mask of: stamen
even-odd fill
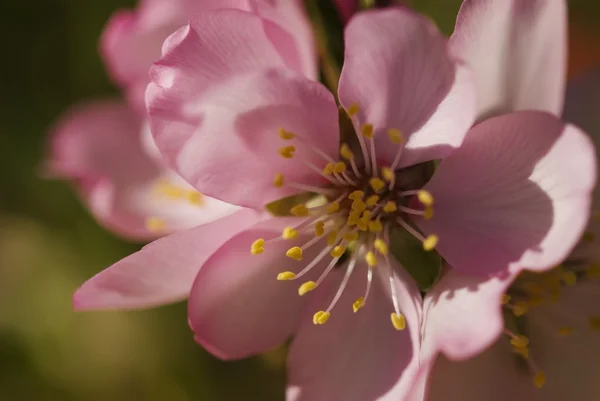
[[[362,200],[364,196],[365,195],[363,191],[359,190],[355,190],[348,195],[348,199],[353,200]]]
[[[189,191],[187,194],[187,201],[191,204],[197,206],[202,206],[204,203],[203,195],[200,193],[196,191]]]
[[[401,331],[403,331],[406,327],[406,321],[404,315],[393,312],[390,316],[392,324],[396,330]]]
[[[508,304],[510,302],[511,298],[511,296],[503,293],[501,303],[504,305]]]
[[[383,167],[382,170],[382,176],[386,182],[390,183],[394,180],[395,176],[394,172],[389,168],[387,167]]]
[[[288,240],[297,238],[298,234],[298,233],[294,228],[290,227],[285,227],[282,234],[282,238],[285,240]]]
[[[331,256],[335,258],[340,258],[345,252],[347,247],[340,245],[337,246],[336,245],[330,253]]]
[[[372,177],[369,181],[369,183],[371,187],[374,191],[378,193],[379,192],[385,187],[385,182],[380,179],[381,178],[376,177]]]
[[[303,217],[308,216],[309,212],[309,210],[304,204],[300,204],[295,206],[290,209],[290,213],[297,217]]]
[[[375,267],[377,264],[377,259],[375,255],[372,251],[368,251],[365,256],[365,260],[367,263],[369,267]]]
[[[265,240],[263,238],[259,238],[252,243],[251,248],[251,254],[254,255],[258,255],[263,253],[264,251]]]
[[[322,173],[328,176],[329,176],[333,175],[334,169],[334,164],[330,162],[328,163],[327,163],[322,171]]]
[[[374,194],[374,195],[369,196],[366,201],[367,208],[368,207],[373,207],[378,204],[380,198],[379,195]]]
[[[435,235],[430,235],[426,238],[420,233],[415,229],[403,220],[400,218],[395,221],[399,224],[408,232],[423,243],[423,249],[427,251],[432,251],[437,245],[440,239]]]
[[[355,103],[353,103],[353,104],[349,106],[347,110],[346,110],[349,117],[353,117],[357,115],[359,113],[360,109],[359,105]]]
[[[388,244],[383,240],[379,238],[374,241],[374,248],[382,255],[387,255],[389,250]]]
[[[326,323],[330,316],[330,312],[320,311],[313,316],[313,323],[316,325],[322,325]]]
[[[369,231],[372,233],[378,233],[382,232],[383,228],[383,225],[380,220],[372,220],[374,221],[369,221],[368,226]]]
[[[286,129],[280,128],[279,129],[278,133],[281,139],[286,140],[291,140],[295,138],[297,136],[293,133],[285,130]]]
[[[274,178],[273,183],[274,187],[279,188],[283,187],[284,185],[284,177],[282,173],[277,173]]]
[[[288,257],[297,261],[302,261],[303,251],[301,247],[296,246],[287,250],[286,255]]]
[[[342,157],[344,159],[348,161],[352,160],[354,157],[354,155],[352,151],[347,143],[342,143],[340,149],[340,154]]]
[[[362,125],[360,130],[361,130],[362,135],[366,138],[371,139],[373,138],[374,130],[374,128],[372,124],[368,123]]]
[[[293,158],[296,151],[296,147],[293,145],[289,145],[279,149],[278,151],[281,156],[286,159],[291,159]]]
[[[333,214],[339,211],[340,207],[340,203],[336,201],[334,201],[327,206],[326,211],[327,214]]]
[[[324,231],[325,223],[326,222],[320,221],[315,224],[315,236],[318,237],[324,235],[325,229]]]
[[[278,274],[277,279],[279,281],[286,281],[295,279],[296,277],[295,273],[288,271],[286,271]]]
[[[145,226],[148,231],[155,233],[159,232],[164,231],[167,225],[165,220],[159,217],[153,216],[151,216],[145,219]]]
[[[365,301],[364,297],[361,296],[355,300],[353,304],[353,312],[355,313],[363,307],[364,307],[365,303]]]
[[[304,283],[298,288],[298,292],[299,296],[302,296],[309,292],[315,290],[313,289],[317,288],[317,284],[313,281],[308,281]]]
[[[403,134],[401,130],[394,128],[392,128],[387,131],[388,136],[390,140],[393,144],[400,144],[403,142],[404,138]]]
[[[540,389],[544,386],[546,379],[546,377],[543,371],[539,371],[534,375],[533,382],[535,387],[539,389]]]
[[[349,281],[351,275],[355,267],[356,263],[356,259],[354,255],[353,256],[349,263],[344,276],[340,285],[333,299],[325,312],[330,312],[337,303],[344,291]]]
[[[386,213],[392,213],[397,211],[398,207],[396,203],[392,201],[388,201],[383,207],[383,211]]]

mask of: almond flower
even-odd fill
[[[440,310],[447,321],[454,321],[468,314],[470,325],[480,325],[476,342],[468,338],[455,342],[453,347],[440,346],[454,325],[446,325],[425,333],[423,349],[441,349],[445,355],[438,360],[428,381],[424,373],[420,397],[427,401],[482,400],[546,401],[572,399],[587,401],[597,400],[600,389],[597,378],[600,368],[596,354],[592,351],[599,345],[600,313],[599,301],[600,253],[594,237],[600,233],[597,217],[590,220],[584,237],[563,264],[558,258],[553,269],[540,273],[521,273],[509,267],[503,276],[484,281],[452,273],[443,278],[438,288],[446,281],[463,280],[454,292],[430,292],[425,299],[425,322],[441,321]],[[566,52],[566,2],[550,0],[524,0],[509,2],[486,0],[464,1],[451,43],[457,53],[462,54],[474,71],[478,84],[480,118],[521,109],[537,109],[560,115],[564,99]],[[590,96],[594,82],[587,79],[571,89],[567,104],[566,119],[580,123],[591,132],[598,130],[591,123],[595,105]],[[478,292],[487,294],[496,303],[478,299],[479,307],[467,284],[471,280],[471,289],[479,288]],[[579,225],[587,215],[587,206],[582,206],[577,216],[565,217]],[[569,156],[577,160],[584,155],[574,150]],[[596,211],[600,206],[596,192],[593,206]],[[447,298],[445,311],[437,305]],[[571,177],[578,180],[581,176],[573,172]],[[474,356],[466,362],[454,361]],[[490,260],[497,260],[492,253]]]
[[[224,8],[233,8],[255,12],[286,27],[292,33],[290,49],[297,48],[303,67],[303,73],[312,78],[316,75],[316,63],[309,24],[299,1],[207,0],[143,0],[136,11],[118,11],[108,22],[101,40],[102,55],[113,77],[129,96],[130,104],[109,100],[91,102],[76,106],[62,117],[53,129],[50,155],[46,168],[49,175],[71,181],[96,218],[106,227],[125,237],[140,240],[151,240],[173,232],[198,226],[231,214],[240,208],[200,194],[164,164],[140,112],[143,107],[143,92],[149,81],[148,72],[152,63],[159,58],[161,45],[170,34],[185,24],[196,11]]]
[[[214,223],[164,237],[109,268],[101,279],[92,279],[75,296],[82,308],[118,307],[119,297],[128,287],[125,279],[111,291],[110,280],[129,276],[129,286],[141,292],[156,285],[152,275],[177,275],[177,271],[198,269],[189,301],[189,318],[197,341],[222,359],[241,358],[268,350],[293,335],[289,361],[289,400],[405,400],[426,356],[441,349],[463,355],[479,352],[497,327],[464,315],[450,322],[443,313],[450,308],[472,307],[474,314],[498,307],[510,272],[548,269],[566,256],[578,238],[587,219],[595,166],[592,146],[581,131],[544,112],[519,112],[486,120],[468,131],[475,117],[475,91],[469,70],[449,52],[445,38],[425,19],[401,7],[357,14],[345,28],[346,56],[339,87],[340,104],[357,132],[340,143],[338,105],[324,86],[305,77],[296,52],[281,52],[286,33],[255,15],[232,10],[201,13],[166,41],[161,59],[153,67],[147,95],[151,125],[156,144],[172,166],[198,191],[245,208],[246,220],[237,219],[226,225]],[[457,293],[429,303],[424,317],[418,287],[391,252],[391,239],[399,232],[416,238],[426,252],[437,250],[453,269],[430,292],[436,294]],[[250,212],[289,195],[294,203],[286,217],[249,216]],[[442,159],[432,178],[429,161]],[[574,152],[581,156],[575,160],[564,156]],[[224,236],[214,242],[215,233]]]

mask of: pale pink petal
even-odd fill
[[[169,109],[150,109],[150,116],[157,145],[179,173],[198,190],[211,196],[233,204],[252,207],[261,207],[266,203],[298,191],[291,187],[275,188],[272,181],[277,173],[282,173],[287,181],[316,186],[326,183],[320,172],[328,160],[323,157],[337,157],[339,136],[337,107],[331,93],[322,85],[283,69],[272,69],[259,71],[241,76],[216,86],[210,93],[190,101],[181,98],[176,104],[149,90],[151,104],[173,107]],[[279,148],[294,145],[298,151],[293,159],[285,159],[278,153]],[[282,128],[299,136],[294,141],[285,141],[279,138],[278,131]],[[316,165],[317,170],[309,168],[308,164]]]
[[[152,242],[141,250],[118,262],[89,280],[74,295],[73,302],[76,310],[125,309],[146,308],[182,300],[188,297],[194,279],[204,262],[224,243],[233,236],[256,222],[260,217],[255,211],[242,210],[227,217],[193,229],[176,233]]]
[[[560,116],[562,110],[566,75],[567,23],[566,0],[514,0],[506,1],[484,0],[465,0],[457,20],[455,31],[451,39],[451,44],[454,52],[466,61],[475,73],[478,93],[479,118],[520,110],[531,109],[546,111]]]
[[[52,176],[69,180],[73,183],[86,204],[102,225],[125,237],[141,240],[154,239],[172,232],[193,227],[233,213],[238,207],[207,197],[201,197],[201,204],[189,202],[187,196],[173,197],[160,190],[163,182],[187,195],[197,192],[178,176],[163,167],[158,156],[149,154],[143,143],[141,125],[134,111],[119,102],[101,101],[75,107],[59,121],[53,132],[50,157],[46,164],[47,173]],[[149,219],[153,219],[160,227],[151,228],[148,224]]]
[[[435,197],[434,216],[430,221],[417,220],[417,223],[425,233],[439,235],[438,250],[451,266],[464,272],[487,274],[503,271],[508,267],[520,269],[545,270],[561,262],[571,251],[579,239],[590,215],[591,193],[596,183],[596,158],[593,146],[586,134],[546,113],[530,111],[515,113],[487,120],[471,129],[461,149],[442,162],[426,187]]]
[[[306,280],[314,280],[314,275],[295,281],[277,281],[278,273],[285,271],[298,272],[309,263],[323,248],[323,244],[317,244],[304,252],[303,261],[295,261],[285,256],[287,249],[300,245],[308,239],[304,235],[295,240],[267,242],[264,247],[264,252],[259,255],[252,255],[250,251],[252,243],[259,238],[269,239],[279,237],[285,226],[292,226],[303,221],[298,219],[275,218],[260,223],[237,235],[222,246],[203,266],[194,283],[189,302],[189,322],[195,333],[195,340],[220,359],[238,359],[266,351],[277,346],[290,336],[297,326],[302,305],[315,294],[310,293],[301,297],[297,294],[299,285]],[[319,273],[328,262],[326,258],[313,269]]]
[[[504,327],[501,300],[502,296],[517,274],[508,271],[494,276],[474,275],[468,275],[460,273],[455,269],[447,271],[426,295],[424,302],[424,314],[422,356],[423,361],[432,361],[440,351],[452,359],[467,359],[481,352],[492,344],[501,334]]]
[[[288,361],[289,377],[287,401],[319,401],[342,400],[346,401],[403,400],[409,390],[418,367],[421,304],[419,292],[411,278],[402,276],[396,283],[400,307],[406,318],[407,329],[399,332],[391,325],[390,314],[395,310],[386,288],[390,281],[374,278],[371,293],[365,306],[355,314],[352,309],[353,302],[365,292],[367,266],[358,266],[351,277],[347,288],[324,325],[314,325],[312,319],[313,313],[327,308],[345,271],[335,271],[326,297],[315,298],[311,305],[292,344]],[[403,273],[399,266],[393,266]]]
[[[429,20],[404,8],[392,8],[383,10],[363,12],[351,20],[347,27],[345,36],[346,46],[345,61],[340,81],[339,93],[340,101],[346,109],[357,104],[360,109],[355,119],[358,130],[365,123],[373,124],[375,130],[378,158],[386,164],[391,164],[400,148],[389,141],[386,132],[391,128],[402,130],[407,140],[399,167],[445,157],[460,145],[475,116],[475,89],[469,71],[449,54],[446,39]]]

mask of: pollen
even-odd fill
[[[297,246],[287,249],[286,256],[297,261],[301,261],[302,260],[303,252],[301,248]]]
[[[385,186],[386,185],[384,181],[377,177],[372,177],[369,181],[369,183],[372,189],[376,192],[380,192]]]
[[[273,186],[277,188],[280,188],[284,186],[284,178],[283,174],[279,173],[276,173],[273,182]]]
[[[326,211],[327,214],[333,214],[339,211],[340,207],[340,203],[338,202],[333,202],[327,206]]]
[[[292,159],[294,156],[295,151],[296,153],[296,147],[292,145],[288,145],[290,146],[286,146],[279,149],[279,153],[282,157],[288,159]]]
[[[318,237],[324,235],[325,229],[324,230],[325,224],[323,221],[320,221],[315,224],[315,236]]]
[[[366,199],[366,203],[367,207],[374,207],[378,203],[380,198],[379,195],[375,195],[375,194],[370,196]]]
[[[383,210],[385,213],[392,213],[396,211],[397,211],[397,205],[396,203],[392,201],[389,201],[384,205]]]
[[[359,219],[356,225],[359,229],[361,231],[367,231],[369,227],[368,222],[363,219]]]
[[[351,232],[346,233],[343,235],[343,239],[350,242],[350,241],[354,241],[358,239],[359,235],[358,232],[353,231]]]
[[[376,239],[374,242],[374,247],[381,255],[385,255],[388,254],[389,248],[387,243],[381,239]]]
[[[162,231],[166,228],[166,224],[165,220],[159,217],[157,217],[151,216],[153,217],[148,217],[145,221],[145,226],[148,231],[153,232],[158,232]]]
[[[317,287],[315,282],[313,281],[308,281],[304,283],[298,288],[298,293],[301,297],[302,296],[309,292],[313,290]]]
[[[434,235],[429,235],[423,242],[423,249],[426,251],[432,251],[437,245],[439,241],[439,240],[438,236]]]
[[[529,339],[526,336],[520,335],[511,338],[510,344],[514,347],[517,348],[524,348],[528,347],[529,343]]]
[[[523,301],[518,301],[515,305],[513,309],[513,314],[518,317],[525,315],[528,311],[528,307],[527,303]]]
[[[296,136],[297,135],[293,133],[285,130],[286,129],[280,128],[279,127],[278,133],[279,137],[284,140],[291,140],[295,138]]]
[[[429,191],[424,190],[420,190],[419,192],[418,190],[417,196],[419,200],[419,202],[426,206],[432,206],[434,203],[434,199],[432,195]]]
[[[277,279],[279,281],[286,281],[295,279],[296,275],[292,272],[288,271],[284,272],[282,272],[278,274]]]
[[[353,308],[353,312],[355,313],[362,308],[365,304],[365,302],[364,297],[361,296],[355,300],[352,306]]]
[[[374,128],[372,124],[368,123],[367,124],[363,124],[361,127],[361,132],[363,136],[369,139],[373,138],[374,130]]]
[[[394,171],[387,167],[384,167],[381,169],[382,175],[385,181],[390,182],[394,179]]]
[[[323,174],[328,176],[333,174],[334,170],[334,164],[332,163],[327,163],[323,170],[322,169]]]
[[[335,163],[333,170],[334,173],[336,173],[340,174],[345,172],[346,170],[346,165],[345,163],[340,161],[340,162]]]
[[[283,239],[288,240],[297,238],[298,234],[298,233],[294,228],[290,227],[286,227],[283,231],[282,236]]]
[[[424,212],[424,216],[423,214],[425,220],[431,220],[433,217],[433,208],[431,207],[427,207]]]
[[[336,243],[339,232],[337,230],[333,230],[328,234],[327,239],[328,245],[332,246]]]
[[[367,263],[369,267],[375,267],[377,264],[377,259],[375,255],[372,251],[368,251],[365,256],[365,260]]]
[[[533,380],[534,386],[539,389],[541,389],[544,385],[546,381],[546,376],[543,371],[539,371],[534,375]]]
[[[357,114],[359,113],[360,109],[359,105],[355,103],[351,105],[350,105],[347,110],[347,114],[351,117],[353,117]]]
[[[339,245],[335,247],[334,247],[330,253],[330,255],[334,258],[339,258],[343,255],[346,250],[345,246]]]
[[[318,311],[320,312],[315,313],[313,317],[313,323],[316,325],[321,325],[325,324],[328,320],[330,316],[330,312],[322,311]]]
[[[353,200],[362,200],[364,197],[364,192],[360,190],[356,190],[354,191],[348,195],[348,199]]]
[[[405,318],[403,314],[393,313],[391,313],[390,318],[391,316],[391,321],[394,328],[399,331],[403,331],[406,327],[406,322]]]
[[[387,131],[388,136],[390,140],[393,144],[399,144],[403,142],[404,138],[402,131],[396,128],[392,128]]]
[[[264,251],[265,240],[263,238],[259,238],[252,243],[251,248],[251,254],[254,255],[258,255],[263,253]]]
[[[340,148],[340,155],[346,160],[352,160],[354,157],[354,155],[350,148],[348,144],[344,143],[343,142]]]
[[[291,208],[290,211],[294,216],[299,217],[304,217],[308,215],[309,211],[307,207],[303,204],[299,204]]]
[[[368,226],[369,231],[372,233],[379,233],[383,231],[383,224],[378,220],[372,220],[374,221],[369,221]]]
[[[517,354],[521,356],[522,358],[527,359],[529,358],[529,348],[525,347],[523,348],[513,348],[513,351]]]

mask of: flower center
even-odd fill
[[[288,181],[281,172],[276,174],[273,183],[275,187],[287,186],[313,193],[314,197],[310,201],[294,204],[289,211],[294,216],[307,218],[302,223],[294,227],[285,227],[280,237],[267,241],[262,238],[257,239],[251,246],[251,253],[257,255],[262,253],[268,241],[295,240],[301,234],[309,233],[313,237],[302,245],[289,247],[285,255],[297,262],[301,262],[304,267],[297,272],[289,271],[280,272],[276,279],[281,281],[300,280],[325,260],[329,262],[316,280],[304,281],[297,290],[300,296],[317,289],[334,268],[344,268],[345,272],[338,289],[328,307],[315,313],[313,321],[317,325],[326,323],[345,289],[351,276],[359,264],[366,265],[365,290],[352,304],[353,312],[358,312],[368,301],[374,272],[384,275],[390,284],[390,293],[394,309],[390,315],[392,325],[398,330],[404,330],[406,324],[396,294],[396,274],[390,262],[390,229],[402,228],[420,241],[425,251],[434,251],[439,238],[434,235],[425,237],[410,222],[409,216],[421,216],[426,219],[432,218],[434,199],[430,193],[418,187],[425,182],[415,184],[414,171],[409,168],[396,171],[402,152],[403,134],[399,129],[390,128],[387,133],[390,144],[399,149],[392,165],[383,165],[377,161],[374,137],[374,130],[372,124],[363,124],[357,134],[354,148],[347,143],[341,143],[339,159],[335,160],[304,140],[301,136],[281,128],[278,133],[281,140],[289,143],[279,149],[279,153],[283,158],[298,160],[319,174],[329,184],[325,186],[302,184]],[[296,156],[297,146],[302,146],[318,154],[323,160],[323,166],[318,166]],[[323,249],[307,264],[303,259],[306,249],[319,245]],[[347,112],[351,119],[357,114],[359,107],[351,106]],[[354,149],[359,150],[356,157]]]

